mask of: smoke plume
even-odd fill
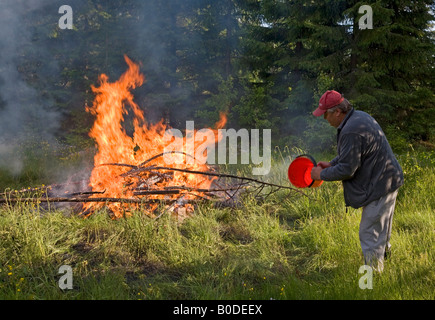
[[[30,72],[22,72],[25,67],[26,55],[33,50],[37,50],[37,55],[42,59],[46,59],[47,52],[44,52],[43,48],[35,48],[32,44],[33,31],[28,22],[29,16],[36,10],[48,4],[49,0],[1,0],[0,5],[0,126],[0,167],[10,171],[14,174],[19,174],[24,162],[19,156],[19,147],[30,139],[43,139],[48,140],[52,139],[52,133],[56,130],[58,122],[58,114],[51,110],[51,102],[41,95],[32,84],[36,85],[38,75]]]

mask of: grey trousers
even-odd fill
[[[363,208],[359,232],[359,236],[362,250],[364,257],[365,264],[370,266],[376,270],[381,272],[383,269],[383,265],[385,252],[390,250],[391,246],[390,241],[392,222],[398,190],[390,193],[381,198],[370,203]]]

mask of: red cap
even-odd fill
[[[320,99],[319,103],[319,107],[313,112],[313,115],[317,117],[323,115],[327,110],[336,106],[341,103],[344,99],[340,93],[336,91],[332,90],[329,90],[324,93]]]

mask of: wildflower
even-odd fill
[[[9,271],[8,276],[10,276],[14,273],[10,272]]]

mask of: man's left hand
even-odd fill
[[[314,180],[321,180],[320,174],[323,169],[321,167],[317,166],[315,168],[314,166],[311,172],[311,178]]]

